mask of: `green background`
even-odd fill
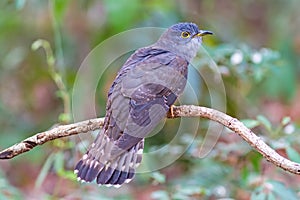
[[[296,162],[300,162],[299,133],[300,116],[299,89],[300,20],[299,11],[300,2],[296,0],[267,0],[263,1],[255,0],[230,1],[226,0],[168,0],[164,1],[152,0],[120,0],[116,1],[102,0],[54,0],[50,1],[26,0],[5,0],[0,3],[0,148],[3,149],[38,132],[46,130],[58,123],[73,123],[70,98],[77,71],[88,53],[101,42],[120,32],[135,28],[146,27],[157,27],[166,28],[175,23],[185,21],[197,23],[201,28],[213,31],[215,35],[204,39],[204,47],[218,65],[225,85],[227,113],[241,120],[273,148],[282,155]],[[79,184],[73,174],[73,168],[81,153],[86,150],[76,137],[62,139],[48,143],[13,159],[0,161],[0,199],[218,199],[222,198],[243,199],[300,199],[300,177],[277,168],[265,160],[238,136],[228,131],[223,132],[217,144],[207,157],[199,159],[195,155],[203,138],[208,125],[208,120],[200,120],[200,127],[195,141],[184,155],[170,166],[156,172],[137,175],[133,181],[119,189],[99,187],[94,184]],[[116,61],[99,82],[95,102],[98,116],[103,116],[105,112],[106,93],[119,68],[129,55],[125,55]],[[163,129],[146,143],[146,151],[160,147],[168,143],[176,132],[178,120],[168,120]],[[191,75],[190,80],[196,83],[200,105],[211,106],[208,90],[202,80]],[[48,41],[54,56],[46,58],[43,49],[35,51],[30,47],[38,38]],[[205,74],[209,69],[207,60],[200,52],[198,58],[200,62],[199,70]],[[172,149],[180,148],[191,139],[187,136],[182,138],[182,142]],[[233,58],[241,55],[243,59],[237,63]],[[256,54],[260,57],[259,63],[253,58]],[[48,45],[45,41],[34,45]],[[165,157],[173,152],[164,152]],[[61,81],[64,85],[57,85]]]

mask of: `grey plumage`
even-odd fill
[[[104,126],[87,152],[74,168],[79,180],[90,182],[96,179],[96,182],[101,185],[109,185],[120,186],[125,182],[129,182],[133,177],[137,166],[141,163],[144,144],[144,139],[166,115],[171,106],[182,92],[186,84],[188,63],[192,60],[201,44],[201,37],[212,32],[204,31],[200,31],[196,25],[192,23],[179,23],[169,28],[156,43],[150,46],[139,49],[133,53],[120,70],[109,91],[108,96]]]

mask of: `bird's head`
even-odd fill
[[[186,23],[180,23],[173,25],[165,31],[158,41],[157,44],[163,48],[167,49],[176,53],[183,54],[181,53],[188,54],[187,57],[194,57],[201,44],[202,41],[202,37],[206,35],[210,35],[214,34],[210,31],[204,30],[200,30],[197,25],[193,23],[189,23],[185,22]]]
[[[179,23],[170,27],[167,31],[165,35],[166,39],[171,41],[168,42],[172,42],[178,44],[178,45],[183,44],[187,44],[193,41],[201,41],[201,38],[206,35],[210,35],[213,34],[212,32],[204,30],[200,30],[196,24],[192,23]]]

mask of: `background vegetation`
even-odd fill
[[[299,134],[300,116],[299,90],[300,18],[298,9],[300,2],[296,0],[285,1],[273,0],[258,1],[192,0],[188,1],[172,0],[161,1],[155,0],[142,1],[138,0],[99,1],[91,0],[53,0],[49,1],[27,0],[5,0],[0,2],[0,128],[0,149],[5,148],[37,132],[48,129],[55,124],[72,122],[72,113],[69,100],[77,70],[85,57],[100,42],[118,33],[132,28],[150,26],[165,27],[181,21],[192,21],[215,33],[215,37],[205,38],[205,47],[218,65],[225,83],[227,99],[227,113],[241,119],[278,152],[296,162],[300,162]],[[201,128],[194,143],[182,157],[171,165],[157,172],[137,175],[133,182],[118,189],[98,187],[94,184],[78,184],[73,173],[74,166],[79,157],[79,152],[85,151],[75,138],[57,140],[11,160],[0,161],[0,199],[219,199],[223,198],[242,199],[300,199],[300,177],[283,171],[270,164],[238,137],[234,134],[224,131],[215,147],[207,157],[199,159],[195,155],[204,136],[207,125],[207,120],[200,120]],[[97,94],[98,115],[103,117],[107,90],[120,66],[116,66],[99,83]],[[167,143],[176,131],[176,121],[169,120],[162,132],[146,142],[146,149],[157,148]],[[203,81],[199,80],[199,104],[209,106],[208,92]],[[46,58],[43,50],[33,51],[41,46],[54,51],[54,56]],[[200,70],[207,71],[207,60],[200,56],[201,63]],[[190,138],[182,138],[182,144]],[[173,152],[165,152],[166,157]],[[37,38],[46,40],[36,42]]]

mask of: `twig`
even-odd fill
[[[285,170],[295,174],[300,174],[300,164],[289,160],[285,158],[280,155],[273,149],[264,142],[261,138],[256,135],[241,122],[235,118],[234,118],[219,111],[209,108],[190,105],[183,105],[185,106],[173,107],[173,115],[177,117],[200,117],[209,119],[220,123],[239,135],[240,136],[255,149],[265,158],[272,163],[277,166]]]
[[[183,105],[181,106],[174,106],[172,113],[167,114],[169,118],[184,117],[200,117],[209,119],[218,122],[223,125],[227,127],[239,135],[255,149],[264,157],[269,161],[275,165],[285,170],[295,174],[300,174],[300,164],[291,161],[283,157],[265,143],[261,138],[257,136],[241,122],[238,120],[219,111],[209,108],[197,106],[189,105]],[[0,152],[0,159],[9,159],[22,153],[30,150],[37,145],[41,145],[48,141],[56,139],[62,137],[66,137],[72,135],[89,132],[93,130],[100,129],[103,124],[104,120],[103,118],[98,118],[76,123],[67,125],[59,126],[53,129],[43,132],[37,134]]]
[[[58,126],[50,130],[44,132],[38,133],[4,150],[0,152],[0,159],[10,159],[25,152],[29,151],[38,145],[41,145],[47,142],[58,138],[65,137],[82,133],[86,133],[90,131],[96,130],[101,128],[104,122],[104,118],[95,118],[97,119],[92,119],[72,124]]]

